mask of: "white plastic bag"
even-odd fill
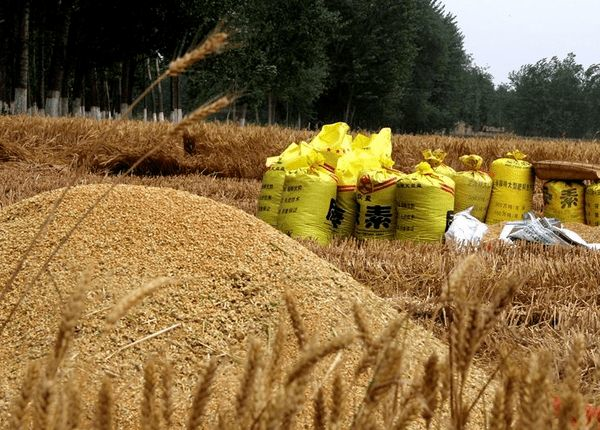
[[[488,229],[487,225],[479,220],[471,214],[473,207],[471,206],[465,210],[457,213],[454,215],[453,220],[445,234],[446,241],[455,243],[459,247],[467,247],[478,246],[483,238]]]

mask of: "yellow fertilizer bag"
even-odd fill
[[[380,168],[371,170],[364,170],[359,175],[356,187],[356,199],[358,206],[354,235],[357,239],[393,239],[396,225],[395,192],[396,183],[403,174],[401,172],[387,168]]]
[[[335,235],[341,237],[351,237],[354,231],[358,207],[356,196],[356,186],[359,174],[362,170],[375,170],[381,168],[381,160],[368,148],[372,138],[359,134],[352,143],[353,150],[345,154],[339,159],[335,173],[339,181],[338,184],[335,210],[332,216],[332,221]],[[394,161],[390,160],[387,164],[391,165]]]
[[[570,222],[585,223],[585,186],[582,182],[576,181],[549,180],[544,183],[543,188],[544,212],[544,216],[550,218],[558,218],[562,223]]]
[[[455,184],[455,193],[454,212],[456,213],[464,210],[472,206],[471,215],[484,222],[489,203],[491,196],[493,182],[490,175],[480,169],[483,163],[482,157],[475,155],[463,155],[459,159],[468,170],[456,172],[453,177]]]
[[[522,220],[524,215],[532,209],[532,203],[535,179],[534,172],[532,164],[524,160],[527,156],[518,150],[507,153],[505,158],[500,158],[492,162],[490,170],[490,175],[493,181],[492,193],[485,221],[488,224],[494,224],[507,221]]]
[[[284,187],[278,214],[278,229],[294,238],[301,238],[312,239],[324,245],[329,243],[333,235],[332,213],[334,214],[337,189],[337,177],[320,166],[313,166],[306,168],[302,168],[286,172]]]
[[[334,172],[339,158],[351,149],[351,136],[348,135],[349,127],[346,123],[339,122],[332,124],[324,125],[319,133],[311,142],[311,146],[313,147],[323,155],[324,159],[323,167],[332,173]]]
[[[266,162],[268,169],[263,175],[261,189],[258,199],[257,217],[272,226],[277,227],[278,212],[284,185],[286,170],[290,170],[308,166],[313,164],[319,155],[317,151],[305,142],[301,142],[300,144],[292,143],[284,150],[280,156],[269,157]]]
[[[394,238],[401,240],[408,240],[428,242],[438,242],[443,239],[447,223],[448,217],[453,213],[455,182],[447,176],[436,173],[427,162],[422,162],[417,165],[415,173],[399,178],[396,189],[397,225]]]
[[[600,226],[600,181],[594,183],[587,186],[585,191],[586,224],[594,226]]]
[[[452,178],[456,171],[452,167],[448,166],[444,163],[447,153],[441,149],[437,149],[433,151],[430,149],[422,150],[422,154],[425,161],[433,168],[434,172]]]

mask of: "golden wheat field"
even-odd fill
[[[194,124],[183,137],[174,137],[168,124],[0,116],[0,421],[5,428],[100,429],[124,428],[355,429],[548,429],[599,428],[595,405],[600,405],[599,296],[600,253],[583,249],[521,245],[510,247],[491,240],[477,250],[458,251],[449,245],[375,241],[337,240],[327,246],[289,238],[254,217],[266,157],[277,154],[290,143],[310,139],[315,131],[210,123]],[[517,147],[533,160],[557,160],[600,163],[600,145],[596,142],[507,138],[462,138],[443,136],[393,136],[395,168],[411,172],[425,148],[442,148],[448,152],[447,164],[458,169],[458,156],[479,153],[487,163]],[[599,228],[570,224],[588,242],[600,242]],[[159,148],[133,168],[132,175],[121,175],[157,144]],[[541,184],[537,184],[533,209],[542,210]]]

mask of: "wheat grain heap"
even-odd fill
[[[52,347],[61,315],[61,308],[87,268],[92,271],[91,284],[86,300],[86,309],[61,372],[63,377],[79,376],[90,393],[82,393],[88,408],[92,408],[102,377],[107,374],[113,378],[119,422],[131,424],[138,417],[142,388],[142,368],[147,357],[154,352],[164,353],[176,368],[176,421],[183,422],[183,405],[187,406],[202,363],[208,354],[222,356],[224,363],[219,370],[215,398],[234,399],[245,352],[247,336],[252,334],[265,342],[272,337],[284,307],[282,293],[286,287],[296,298],[309,335],[316,334],[323,340],[353,329],[352,304],[361,302],[377,331],[398,314],[385,301],[296,242],[248,214],[212,200],[172,189],[119,185],[99,204],[50,263],[49,268],[28,291],[16,313],[10,320],[0,343],[0,390],[11,398],[19,388],[28,360],[44,357]],[[62,192],[56,189],[0,210],[0,285],[5,285],[17,263]],[[48,228],[47,234],[33,250],[0,310],[2,321],[47,256],[83,212],[107,189],[108,185],[79,186],[69,191]],[[180,278],[181,284],[164,286],[137,305],[110,331],[105,331],[105,319],[112,305],[126,294],[159,275]],[[444,354],[443,345],[423,329],[410,323],[407,335],[407,366],[413,368],[422,363],[434,351]],[[122,346],[176,324],[180,325],[163,334],[117,353]],[[357,348],[345,352],[348,370],[359,359]],[[475,372],[476,385],[482,384],[482,374]],[[7,405],[5,400],[0,415],[7,417]],[[291,356],[295,347],[289,346],[286,353]],[[288,344],[293,345],[293,335],[289,334]]]

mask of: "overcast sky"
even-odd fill
[[[562,60],[570,51],[576,55],[576,62],[587,68],[591,64],[600,63],[600,0],[440,0],[446,10],[456,16],[457,23],[463,34],[465,50],[472,55],[476,64],[487,68],[494,78],[496,84],[508,81],[508,74],[526,64],[532,64],[543,58],[557,57]]]

